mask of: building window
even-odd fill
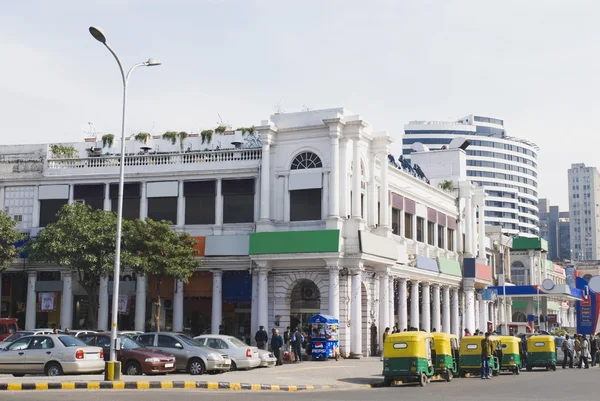
[[[419,242],[423,242],[425,241],[424,234],[424,226],[425,222],[423,217],[417,217],[417,223],[416,221],[417,227],[416,226],[417,236],[416,240]]]
[[[392,227],[392,233],[396,235],[400,235],[401,225],[401,210],[394,208],[392,208],[392,219],[391,223]]]
[[[428,234],[427,243],[430,245],[435,246],[435,228],[436,224],[432,222],[428,222],[427,224],[428,230]]]
[[[57,215],[64,205],[68,204],[68,199],[46,199],[44,200],[40,200],[40,218],[39,223],[40,227],[45,227],[49,224],[56,222],[58,219]]]
[[[129,220],[140,219],[140,204],[141,196],[139,183],[126,183],[124,186],[123,210],[122,211],[124,219]],[[111,202],[111,210],[116,213],[118,208],[118,184],[110,184],[109,191]]]
[[[105,184],[89,184],[87,185],[75,185],[73,189],[74,201],[83,203],[89,206],[94,209],[103,210],[104,206],[104,200]]]
[[[290,221],[308,221],[321,220],[322,216],[321,214],[322,198],[322,188],[316,189],[307,189],[290,191]]]
[[[513,284],[518,285],[526,285],[525,272],[525,268],[522,262],[518,261],[517,261],[512,264],[511,269],[511,279]]]
[[[249,223],[254,222],[255,179],[242,179],[222,180],[223,208],[223,223]]]
[[[185,210],[185,224],[215,224],[216,180],[208,181],[192,181],[184,182]]]
[[[298,170],[316,168],[322,168],[322,162],[320,158],[316,154],[312,152],[302,152],[296,156],[291,165],[291,170]]]
[[[153,220],[158,221],[166,221],[170,224],[173,225],[177,223],[177,209],[178,197],[157,197],[155,198],[148,198],[148,217]]]
[[[447,249],[450,251],[454,251],[454,230],[449,228],[447,230]]]
[[[438,242],[437,247],[441,249],[444,249],[445,244],[444,237],[445,231],[445,227],[440,225],[439,224],[437,228],[438,232]]]
[[[413,215],[409,213],[405,213],[404,227],[405,233],[404,231],[405,237],[405,238],[410,239],[414,239],[413,219]]]

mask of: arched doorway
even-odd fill
[[[310,334],[311,330],[309,319],[315,315],[320,313],[320,303],[321,299],[320,292],[317,286],[313,281],[306,279],[300,279],[292,289],[290,300],[290,326],[294,331],[294,328],[299,327],[306,333]]]
[[[512,317],[513,321],[516,322],[521,322],[526,323],[527,321],[527,316],[522,312],[515,312]]]

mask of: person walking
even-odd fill
[[[596,351],[592,353],[592,366],[593,366],[597,363],[598,363],[600,367],[600,357],[599,359],[600,353],[600,333],[596,333],[592,338],[592,344]]]
[[[389,332],[390,328],[388,327],[386,327],[382,336],[381,351],[381,355],[380,360],[383,361],[384,355],[384,347],[385,341],[387,337],[390,333]]]
[[[573,353],[572,351],[570,339],[568,334],[567,334],[561,346],[561,350],[562,350],[564,355],[563,360],[562,369],[566,369],[567,358],[568,360],[569,358],[569,368],[573,368]]]
[[[581,357],[580,368],[584,366],[585,369],[589,369],[589,361],[590,347],[590,343],[586,336],[582,336],[581,345]]]
[[[471,336],[471,334],[468,328],[465,328],[464,331],[464,337]]]
[[[287,325],[286,330],[283,335],[284,344],[284,348],[286,352],[291,352],[290,347],[291,329],[289,325],[288,327]]]
[[[275,329],[274,334],[271,339],[271,347],[272,351],[277,359],[276,364],[276,366],[281,366],[282,364],[282,349],[280,349],[284,346],[284,342],[282,337],[277,329]]]
[[[481,340],[481,379],[490,379],[490,357],[493,352],[492,343],[490,340],[490,333],[486,331],[484,339]]]
[[[255,340],[259,349],[266,350],[266,345],[268,341],[268,335],[264,327],[265,326],[260,326],[258,331],[256,332],[255,336]]]
[[[301,356],[302,346],[304,342],[304,337],[301,332],[299,328],[296,328],[295,332],[293,333],[291,341],[293,349],[295,359],[295,363],[301,361]]]
[[[581,351],[581,339],[579,334],[575,334],[574,343],[575,356],[577,363],[577,368],[581,368],[582,366]]]

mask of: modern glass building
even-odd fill
[[[448,145],[455,138],[462,137],[468,140],[470,144],[467,149],[467,173],[474,184],[484,187],[487,192],[485,218],[486,224],[500,226],[506,234],[519,234],[523,236],[539,236],[537,161],[538,147],[533,142],[508,136],[505,129],[503,120],[473,115],[469,115],[456,121],[413,121],[405,125],[405,135],[403,139],[403,155],[408,158],[413,151],[413,144],[419,142],[434,151]]]

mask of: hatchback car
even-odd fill
[[[203,345],[197,341],[183,334],[167,332],[162,332],[158,333],[147,333],[139,335],[135,337],[138,342],[145,347],[155,350],[159,350],[174,355],[176,360],[176,370],[181,371],[186,371],[193,375],[200,375],[206,372],[220,372],[229,370],[231,366],[231,361],[225,353],[220,353]]]
[[[230,357],[232,361],[231,370],[241,369],[251,369],[261,365],[261,360],[258,348],[250,346],[235,337],[223,335],[202,335],[195,337],[201,344],[219,351],[220,352],[226,352]]]
[[[15,376],[23,376],[27,374],[45,374],[49,376],[58,376],[64,374],[93,373],[102,372],[105,367],[103,348],[89,346],[74,337],[67,335],[50,335],[35,335],[23,337],[13,342],[0,351],[0,373],[11,374]]]
[[[117,352],[117,360],[121,362],[122,366],[122,372],[127,375],[158,374],[163,374],[175,371],[175,357],[171,354],[146,348],[133,339],[123,335],[119,335],[120,348]],[[102,347],[104,351],[104,359],[108,360],[110,352],[111,337],[107,334],[87,334],[77,337],[88,345]]]

